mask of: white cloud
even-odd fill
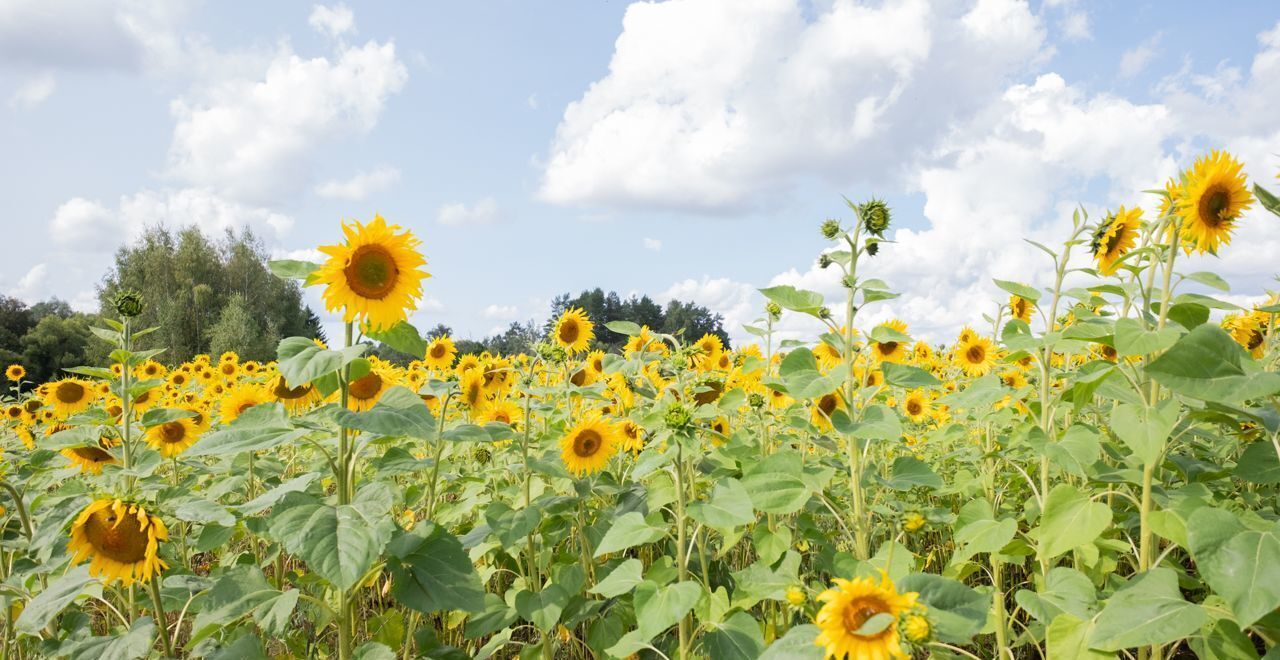
[[[482,316],[487,319],[508,320],[513,320],[519,317],[519,311],[517,307],[513,305],[503,305],[489,304],[482,312]]]
[[[110,253],[122,240],[131,240],[149,227],[160,226],[178,228],[194,225],[210,235],[217,235],[229,228],[251,228],[275,238],[283,237],[292,227],[295,221],[290,216],[267,209],[242,205],[202,189],[182,189],[171,191],[145,191],[121,197],[115,208],[109,208],[100,202],[77,197],[62,204],[55,212],[49,232],[56,243],[77,250],[99,253]]]
[[[399,182],[401,178],[401,172],[395,167],[383,166],[368,172],[361,172],[346,180],[330,180],[315,187],[315,193],[321,197],[357,201],[365,199],[371,194],[385,190]]]
[[[480,225],[492,224],[498,221],[502,215],[496,200],[489,198],[484,198],[473,204],[467,204],[459,202],[442,205],[437,212],[437,221],[441,224],[449,226]]]
[[[51,96],[56,88],[56,79],[52,72],[47,71],[24,82],[14,93],[10,98],[9,105],[14,108],[30,109],[40,104]]]
[[[628,8],[607,75],[566,108],[547,157],[540,197],[555,203],[725,212],[772,198],[805,177],[820,176],[840,183],[891,178],[901,173],[870,153],[908,154],[927,146],[949,122],[972,111],[1013,72],[1021,71],[1040,55],[1045,31],[1025,3],[1008,0],[980,0],[967,13],[952,5],[936,8],[920,0],[865,7],[848,0],[836,0],[810,21],[796,0],[673,0],[662,3],[635,3]]]
[[[646,249],[651,250],[656,252],[662,250],[662,241],[660,240],[646,237],[642,239],[643,245]]]
[[[532,110],[537,110],[540,106],[539,98],[536,93],[531,93],[527,98],[526,103],[528,107]]]
[[[1157,33],[1130,49],[1123,52],[1121,57],[1119,71],[1121,76],[1125,78],[1131,78],[1142,72],[1146,67],[1156,56],[1161,35]]]
[[[304,59],[283,44],[264,71],[253,77],[238,77],[212,82],[172,102],[171,112],[177,122],[169,152],[169,173],[195,187],[209,188],[237,201],[258,204],[274,203],[302,189],[311,175],[310,163],[318,145],[345,135],[368,133],[376,124],[389,96],[404,88],[408,71],[396,56],[394,44],[371,41],[361,47],[341,48],[335,60],[324,57]]]
[[[706,307],[713,312],[721,314],[724,318],[724,328],[735,343],[743,334],[742,325],[750,322],[763,314],[763,303],[754,286],[726,278],[715,278],[705,275],[700,279],[686,279],[675,283],[654,298],[663,306],[672,300],[691,302]]]
[[[39,263],[32,267],[18,282],[13,292],[17,297],[25,299],[40,291],[46,277],[47,267],[46,263]]]
[[[1070,13],[1062,19],[1061,24],[1063,34],[1068,40],[1075,41],[1082,41],[1092,39],[1088,13],[1082,11],[1075,11]]]
[[[187,14],[192,3],[187,1],[139,0],[7,0],[0,4],[0,61],[40,68],[137,70],[159,64],[179,46],[175,29]]]
[[[320,5],[315,5],[308,19],[309,26],[333,38],[338,37],[346,33],[355,31],[354,13],[343,2],[331,7]]]

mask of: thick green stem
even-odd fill
[[[679,582],[684,582],[688,579],[687,554],[686,508],[687,502],[687,493],[684,474],[685,464],[682,445],[677,441],[678,448],[677,461],[675,465],[677,481],[676,519],[677,545],[677,563]],[[679,659],[685,660],[689,657],[690,639],[690,616],[686,614],[679,622],[678,628],[679,646]]]
[[[176,657],[173,651],[172,644],[169,638],[167,616],[164,609],[161,595],[159,589],[160,576],[156,576],[147,581],[155,609],[158,630],[158,634],[162,642],[166,657]]]
[[[348,589],[340,589],[337,616],[339,639],[339,660],[350,660],[353,652],[353,641],[352,598]],[[345,426],[340,426],[339,433],[338,472],[336,479],[339,505],[346,505],[350,503],[352,490],[349,479],[352,475],[349,469],[351,459],[349,431]],[[340,383],[340,400],[343,409],[347,409],[349,405],[350,367],[343,367]],[[352,346],[353,325],[349,322],[344,325],[344,348]]]

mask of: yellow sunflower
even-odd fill
[[[601,471],[620,447],[619,429],[616,425],[603,417],[599,411],[592,411],[585,416],[563,436],[560,442],[562,458],[568,471],[578,477]]]
[[[117,580],[127,587],[136,581],[147,582],[169,566],[158,556],[159,542],[168,539],[167,528],[158,517],[148,515],[141,506],[116,500],[100,499],[87,506],[73,523],[67,549],[74,554],[71,562],[79,563],[91,557],[90,576],[103,578],[108,584]]]
[[[451,367],[456,356],[457,350],[452,338],[448,336],[441,336],[432,341],[427,347],[423,363],[427,368],[439,371],[446,371]]]
[[[108,464],[118,463],[118,459],[112,454],[108,450],[120,442],[104,435],[100,437],[98,444],[86,446],[63,449],[60,453],[74,465],[80,468],[81,473],[97,475],[101,473],[104,466]]]
[[[159,363],[153,360],[147,360],[142,364],[135,368],[135,375],[142,379],[163,378],[167,372],[166,368]]]
[[[1201,157],[1186,174],[1183,194],[1178,201],[1178,212],[1181,217],[1181,235],[1187,251],[1195,250],[1200,253],[1216,253],[1219,246],[1228,244],[1235,222],[1254,202],[1253,196],[1247,187],[1241,163],[1225,152],[1214,150],[1208,155]]]
[[[830,430],[832,426],[830,419],[833,414],[838,410],[844,410],[846,407],[843,398],[836,392],[832,392],[824,395],[815,400],[811,410],[811,420],[814,425],[823,430]]]
[[[161,453],[164,458],[173,458],[194,444],[200,435],[197,426],[190,417],[181,419],[153,426],[147,430],[145,437],[147,444]]]
[[[586,351],[590,343],[594,338],[594,326],[584,311],[578,308],[568,308],[560,317],[554,326],[553,333],[555,343],[571,354]]]
[[[314,282],[326,285],[322,297],[329,312],[341,308],[345,322],[359,321],[374,330],[388,328],[405,319],[408,311],[414,310],[422,294],[421,281],[430,276],[422,267],[426,262],[417,249],[420,242],[410,231],[400,232],[399,225],[388,225],[379,214],[371,223],[342,224],[346,243],[318,248],[330,258],[314,275]]]
[[[14,382],[19,382],[26,376],[26,370],[21,364],[10,364],[5,371],[5,375],[8,380]]]
[[[1265,347],[1268,322],[1268,314],[1256,311],[1248,314],[1232,314],[1223,319],[1221,326],[1230,333],[1233,339],[1248,351],[1256,360],[1263,357]]]
[[[476,421],[481,424],[492,422],[506,424],[518,427],[523,418],[523,410],[517,403],[508,400],[483,403],[476,417]]]
[[[219,408],[220,418],[223,424],[229,424],[250,408],[270,401],[270,395],[260,385],[252,383],[241,383],[231,388],[222,400]]]
[[[1009,305],[1011,317],[1027,323],[1032,321],[1033,306],[1031,302],[1017,295],[1010,296]]]
[[[271,382],[270,389],[271,396],[277,401],[285,405],[286,409],[295,414],[304,412],[321,399],[319,392],[310,383],[294,388],[290,388],[284,376],[278,376]]]
[[[982,376],[989,372],[996,362],[996,350],[990,339],[974,334],[967,340],[958,342],[954,352],[953,361],[968,375],[974,377]]]
[[[878,361],[899,363],[907,357],[908,349],[906,343],[895,341],[879,342],[871,341],[872,353]],[[893,319],[877,327],[886,327],[906,335],[908,328],[906,323],[897,319]]]
[[[89,384],[82,380],[74,378],[70,378],[52,383],[44,400],[45,405],[51,406],[57,416],[64,419],[71,415],[82,411],[89,407],[97,396],[95,391]]]
[[[870,577],[851,580],[833,579],[834,587],[824,591],[816,598],[824,604],[814,620],[821,631],[814,643],[825,649],[824,657],[851,660],[874,660],[905,659],[909,657],[902,649],[898,625],[900,617],[919,607],[916,593],[898,593],[892,581],[883,573],[879,583]],[[886,614],[891,618],[886,625],[877,626],[874,621],[868,630],[863,627],[876,616]]]
[[[1092,243],[1092,252],[1098,262],[1099,272],[1104,275],[1113,275],[1117,269],[1119,260],[1133,248],[1136,243],[1141,224],[1142,209],[1137,207],[1128,210],[1122,205],[1113,215],[1109,215],[1100,225],[1094,235]]]
[[[357,411],[368,411],[379,400],[382,394],[394,384],[390,372],[380,368],[372,368],[369,373],[352,381],[348,388],[348,408]]]
[[[459,380],[459,386],[462,402],[466,404],[474,417],[483,406],[487,399],[484,384],[482,369],[472,369],[462,374]]]
[[[622,422],[620,429],[621,433],[620,438],[623,450],[636,454],[640,453],[644,449],[645,443],[645,438],[644,429],[640,426],[631,421],[627,420]]]
[[[931,400],[928,394],[921,389],[915,389],[908,393],[903,403],[903,411],[912,422],[917,423],[921,423],[928,419],[931,413]]]

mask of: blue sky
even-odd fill
[[[55,295],[86,308],[116,246],[150,224],[254,227],[274,253],[296,257],[339,236],[338,221],[380,213],[420,236],[433,274],[417,324],[449,323],[462,336],[480,337],[514,320],[544,317],[551,296],[590,287],[696,300],[726,315],[732,335],[759,313],[758,287],[787,282],[838,296],[834,275],[812,265],[823,244],[816,227],[826,216],[848,216],[840,198],[886,197],[895,210],[896,239],[871,266],[904,296],[866,317],[902,316],[920,336],[941,339],[995,307],[992,276],[1045,284],[1049,266],[1020,237],[1059,242],[1075,204],[1094,211],[1152,201],[1140,195],[1211,147],[1230,148],[1260,181],[1280,172],[1280,11],[1274,3],[1129,3],[974,1],[863,3],[840,0],[727,0],[374,3],[4,0],[0,2],[0,180],[4,180],[8,257],[0,266],[0,291],[32,301]],[[1241,303],[1262,292],[1280,263],[1280,227],[1254,212],[1222,260],[1206,265],[1229,276]]]

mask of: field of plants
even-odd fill
[[[49,382],[28,382],[21,364],[8,367],[0,468],[2,658],[523,658],[902,659],[1280,658],[1280,296],[1255,290],[1259,304],[1245,309],[1223,299],[1230,285],[1216,274],[1183,267],[1190,255],[1228,254],[1239,221],[1280,221],[1280,201],[1244,175],[1233,155],[1214,151],[1195,160],[1179,177],[1098,218],[1077,211],[1069,237],[1041,248],[1055,275],[1052,282],[995,281],[1009,296],[995,317],[978,318],[945,346],[914,339],[909,318],[872,325],[858,322],[897,294],[876,275],[876,254],[913,246],[890,242],[891,208],[873,198],[814,228],[821,266],[839,270],[845,295],[835,300],[789,286],[766,287],[754,344],[728,348],[717,337],[662,334],[628,321],[566,311],[529,355],[459,354],[449,336],[428,339],[406,321],[430,283],[423,247],[412,232],[379,218],[343,224],[339,242],[319,248],[326,262],[273,261],[275,275],[321,289],[325,306],[346,322],[341,339],[285,338],[272,362],[241,360],[233,351],[172,364],[162,348],[139,348],[152,329],[134,324],[149,301],[126,290],[113,300],[117,317],[93,332],[111,347],[109,362],[70,369]],[[826,331],[805,341],[779,340],[774,328],[787,315],[812,316]],[[592,340],[603,327],[630,337],[620,354],[597,351]],[[404,366],[372,356],[374,341],[419,358]]]

